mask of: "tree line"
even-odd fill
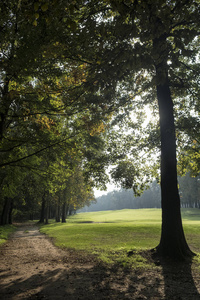
[[[93,186],[101,186],[106,179],[104,172],[104,163],[106,159],[104,152],[104,141],[100,134],[104,129],[101,120],[93,123],[88,103],[78,100],[82,93],[81,85],[84,80],[86,69],[85,63],[74,59],[71,53],[72,47],[68,48],[72,38],[74,22],[70,16],[75,7],[67,5],[71,12],[63,11],[64,3],[55,1],[55,3],[28,1],[21,2],[10,0],[0,2],[0,36],[1,40],[0,51],[1,60],[0,83],[0,218],[1,226],[12,222],[12,216],[17,220],[23,220],[29,214],[32,218],[39,217],[40,221],[48,223],[49,212],[55,211],[57,221],[62,216],[63,223],[68,212],[83,206],[94,198],[93,191]],[[58,28],[58,17],[60,19]]]
[[[160,185],[155,181],[150,185],[149,189],[145,190],[140,197],[135,197],[132,189],[124,190],[126,189],[115,190],[106,194],[96,198],[96,200],[92,202],[87,206],[77,211],[84,212],[100,211],[109,210],[131,209],[154,208],[161,208],[161,204]],[[180,177],[178,178],[179,182],[179,186],[181,201],[181,207],[186,208],[200,208],[200,176],[195,177],[191,177],[189,173],[187,173],[186,176]]]

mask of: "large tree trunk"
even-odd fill
[[[165,82],[160,82],[157,86],[157,96],[159,108],[160,122],[161,146],[161,193],[162,215],[162,229],[160,242],[157,248],[157,252],[161,255],[166,257],[183,259],[185,257],[192,255],[185,238],[182,223],[180,205],[180,200],[178,188],[177,177],[176,143],[173,110],[173,104],[166,73]],[[156,69],[158,78],[164,74],[160,75],[160,66]]]

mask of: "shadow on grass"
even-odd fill
[[[106,221],[102,222],[88,221],[75,221],[74,224],[88,224],[86,223],[93,224],[103,224],[114,223],[118,223],[116,222]]]

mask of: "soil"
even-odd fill
[[[0,248],[0,300],[6,300],[11,299],[15,300],[22,299],[38,299],[87,300],[140,299],[156,300],[161,299],[176,300],[195,300],[200,299],[200,271],[195,264],[188,263],[163,263],[152,258],[150,252],[141,253],[154,263],[155,267],[147,270],[141,269],[125,269],[116,265],[111,267],[100,262],[96,258],[84,253],[71,250],[63,250],[54,246],[51,240],[39,232],[37,226],[24,224],[18,227],[17,231],[13,234],[6,244]]]

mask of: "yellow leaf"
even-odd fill
[[[37,13],[35,13],[35,19],[38,19],[39,18],[39,14]]]
[[[44,13],[48,8],[48,3],[46,3],[42,5],[41,8]]]
[[[37,26],[37,20],[34,20],[33,23],[34,26]]]
[[[39,4],[40,6],[39,2],[35,2],[34,5],[34,9],[36,12],[39,8]]]

